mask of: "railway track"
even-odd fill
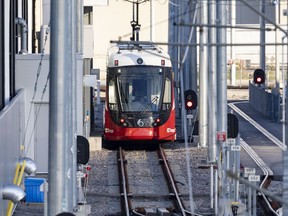
[[[258,131],[255,132],[261,133],[256,140],[256,144],[258,141],[260,136],[264,136],[267,138],[265,142],[263,140],[260,148],[255,145],[255,140],[249,139],[251,135],[245,136],[248,137],[249,144],[242,139],[240,141],[241,146],[254,162],[259,175],[263,176],[261,182],[257,191],[257,204],[261,209],[262,214],[258,213],[261,215],[281,215],[277,210],[282,206],[281,202],[275,198],[275,194],[269,194],[271,182],[275,181],[282,182],[282,176],[281,165],[281,161],[277,158],[283,157],[281,150],[286,150],[286,146],[284,146],[282,142],[268,130],[277,125],[273,124],[265,129],[262,125],[257,122],[257,120],[261,123],[261,119],[254,119],[249,116],[249,109],[247,114],[235,105],[242,105],[242,108],[245,107],[245,102],[239,102],[237,103],[231,103],[228,105],[244,119],[256,128]],[[265,155],[260,151],[266,148],[270,150],[272,145],[276,145],[280,149],[269,153],[269,157],[265,157]],[[248,203],[247,211],[251,213],[251,207]],[[268,191],[268,194],[263,193],[261,190]],[[242,133],[247,133],[244,129]],[[257,208],[254,205],[253,210]],[[275,190],[279,192],[279,188]],[[265,122],[266,127],[268,122]],[[250,114],[252,117],[254,116]],[[271,165],[274,164],[274,166]]]
[[[181,197],[171,169],[164,150],[160,144],[157,152],[151,151],[153,152],[126,152],[120,147],[117,154],[120,187],[121,199],[121,207],[122,215],[167,215],[173,213],[180,215],[193,215],[187,211]],[[152,187],[148,190],[153,193],[147,193],[147,187],[144,193],[138,193],[141,191],[141,187],[146,187],[143,181],[143,185],[139,184],[140,175],[145,175],[145,167],[143,167],[144,171],[138,172],[132,168],[131,164],[140,163],[141,167],[141,160],[135,160],[135,155],[142,157],[149,157],[149,161],[159,164],[158,169],[148,171],[150,180],[154,182],[148,186]],[[134,161],[132,158],[132,154],[134,154]],[[137,185],[137,191],[136,189],[133,185]],[[127,172],[134,172],[133,174]],[[126,159],[128,157],[131,159]]]

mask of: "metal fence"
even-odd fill
[[[260,87],[256,86],[252,83],[250,81],[249,86],[249,103],[251,107],[252,107],[257,111],[261,113],[265,116],[269,118],[274,121],[280,121],[281,119],[281,105],[280,107],[281,100],[281,96],[279,92],[272,91],[270,92]]]

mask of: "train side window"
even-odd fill
[[[109,94],[108,98],[109,106],[110,110],[117,111],[118,109],[116,103],[116,91],[115,82],[114,80],[110,80],[109,83],[109,90],[108,88]]]
[[[162,110],[169,110],[171,106],[172,97],[171,86],[171,80],[170,80],[167,78],[166,77],[164,90],[163,101]]]

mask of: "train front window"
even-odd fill
[[[140,112],[147,111],[149,112],[158,111],[160,102],[161,95],[161,91],[163,84],[163,75],[162,68],[156,67],[141,67],[129,67],[121,68],[121,72],[117,79],[119,87],[119,95],[121,106],[123,112]]]

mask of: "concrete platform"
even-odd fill
[[[89,137],[88,142],[89,140],[90,148],[90,152],[95,151],[101,150],[102,148],[102,137],[100,136],[92,136],[94,137]]]

